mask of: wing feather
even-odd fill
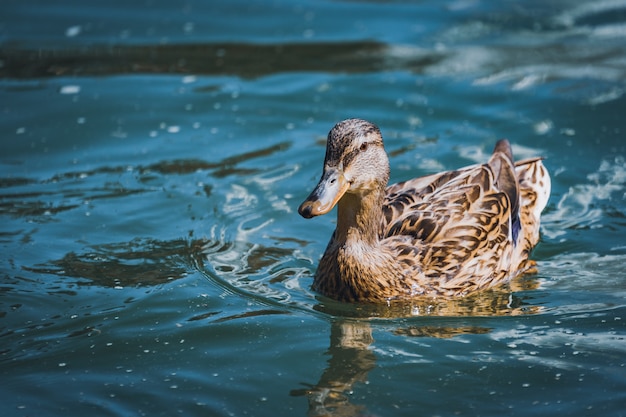
[[[498,189],[493,169],[488,163],[420,178],[390,186],[384,206],[385,218],[381,234],[382,239],[402,235],[409,236],[418,241],[423,250],[421,260],[440,265],[460,265],[486,248],[501,244],[510,239],[509,229],[511,204],[507,193]],[[430,269],[425,264],[423,269]]]

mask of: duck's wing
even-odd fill
[[[485,242],[492,240],[500,241],[511,239],[519,230],[519,187],[508,142],[499,141],[488,163],[445,172],[411,180],[390,186],[383,206],[384,218],[381,231],[381,237],[408,235],[425,243],[441,242],[451,247],[464,248],[461,252],[468,256]]]
[[[429,279],[432,287],[451,295],[463,294],[493,286],[522,271],[528,270],[534,266],[528,259],[529,252],[538,241],[540,212],[545,207],[550,191],[550,178],[540,158],[513,163],[508,142],[498,143],[488,163],[420,178],[391,186],[383,207],[384,217],[380,236],[398,256],[401,264],[413,273],[417,271]]]

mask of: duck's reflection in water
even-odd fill
[[[376,358],[374,352],[368,348],[374,341],[370,324],[364,321],[345,319],[340,319],[333,322],[331,327],[328,365],[322,374],[317,384],[303,389],[292,390],[291,395],[306,395],[309,407],[308,416],[363,416],[367,415],[365,407],[351,402],[350,393],[354,384],[358,382],[366,382],[369,371],[375,367]]]
[[[484,334],[490,332],[490,328],[479,324],[484,323],[483,319],[492,316],[535,314],[541,311],[541,307],[527,304],[526,300],[516,296],[509,290],[529,290],[537,287],[537,282],[533,278],[513,281],[508,288],[494,289],[454,302],[401,304],[388,306],[363,305],[351,310],[347,318],[345,304],[331,302],[317,307],[337,318],[332,320],[331,324],[327,366],[321,375],[317,383],[291,391],[292,396],[306,396],[308,403],[308,415],[312,417],[330,416],[337,417],[358,417],[375,416],[365,406],[357,403],[360,396],[352,396],[355,385],[367,382],[369,372],[376,367],[376,355],[373,349],[374,341],[371,318],[407,318],[411,314],[421,313],[431,316],[422,321],[417,318],[399,321],[392,332],[399,337],[452,338],[457,336],[471,334]],[[447,316],[442,323],[437,316]]]

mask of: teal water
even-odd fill
[[[0,313],[0,415],[7,416],[99,415],[296,416],[433,416],[626,415],[626,73],[626,2],[613,0],[400,2],[340,1],[153,1],[89,3],[67,0],[51,2],[7,0],[0,4]],[[510,286],[455,302],[377,307],[336,303],[318,296],[309,289],[317,262],[334,228],[333,215],[304,221],[295,211],[321,174],[325,136],[334,123],[348,117],[363,117],[380,125],[389,151],[393,182],[485,160],[497,138],[508,137],[518,158],[542,154],[552,175],[553,193],[543,218],[542,239],[534,254],[540,273],[511,282]]]

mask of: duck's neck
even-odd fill
[[[379,230],[383,214],[382,210],[382,206],[384,198],[384,189],[380,189],[368,190],[361,194],[352,194],[346,193],[338,203],[338,208],[336,232],[336,240],[343,244],[354,242],[358,242],[370,246],[376,246],[379,241]]]

